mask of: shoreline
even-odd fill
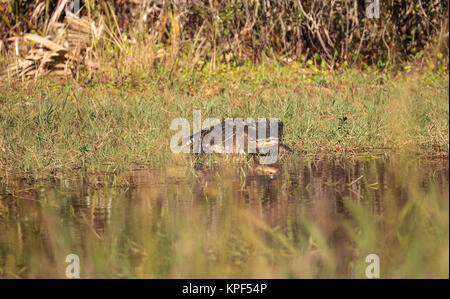
[[[0,82],[3,92],[0,103],[0,168],[12,172],[66,169],[99,169],[107,162],[116,170],[126,170],[132,165],[163,165],[178,160],[170,151],[170,139],[174,133],[170,128],[170,122],[177,117],[183,117],[190,121],[194,110],[201,110],[203,116],[220,118],[275,117],[284,122],[283,143],[296,151],[306,153],[306,157],[323,156],[353,156],[352,152],[372,152],[382,148],[390,148],[394,152],[448,158],[449,148],[448,73],[426,72],[420,74],[386,75],[387,79],[381,82],[375,81],[378,74],[366,71],[351,70],[340,73],[319,73],[306,78],[300,75],[303,70],[273,65],[265,65],[223,74],[210,73],[194,74],[179,77],[179,81],[172,85],[150,78],[137,82],[138,86],[114,86],[96,83],[86,86],[73,80],[55,81],[47,78],[19,84]],[[272,73],[271,79],[260,74]]]

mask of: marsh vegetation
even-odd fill
[[[267,176],[264,171],[245,164],[217,164],[201,168],[166,166],[160,170],[134,170],[118,174],[104,173],[68,177],[60,176],[40,178],[2,178],[0,185],[0,277],[65,277],[65,257],[73,252],[80,256],[81,278],[300,278],[365,278],[367,254],[378,254],[381,262],[380,275],[384,278],[448,278],[448,197],[449,191],[448,160],[431,160],[381,155],[369,158],[305,161],[301,159],[292,159],[282,165],[274,176]]]
[[[0,278],[65,278],[67,254],[78,254],[82,278],[365,278],[366,256],[374,253],[380,257],[382,278],[449,278],[449,136],[448,1],[383,1],[379,19],[367,19],[362,1],[83,1],[78,19],[65,10],[66,1],[0,1]],[[284,123],[283,142],[295,152],[270,167],[263,167],[251,156],[174,155],[170,150],[171,120],[180,117],[192,120],[194,110],[200,110],[203,118],[277,118]]]

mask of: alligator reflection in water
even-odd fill
[[[111,246],[115,242],[124,242],[131,250],[118,250],[121,257],[132,261],[148,254],[143,235],[157,230],[168,238],[175,238],[167,227],[183,232],[186,228],[184,219],[202,219],[191,224],[207,236],[219,236],[232,224],[243,227],[249,224],[237,216],[240,212],[259,220],[262,228],[269,227],[295,240],[300,240],[305,217],[318,228],[333,250],[333,255],[338,260],[337,271],[343,278],[350,273],[350,267],[354,254],[354,249],[343,226],[343,219],[347,219],[351,213],[345,203],[346,198],[364,207],[373,214],[383,218],[386,207],[383,200],[387,193],[396,195],[396,204],[401,205],[409,199],[405,175],[394,160],[382,158],[368,161],[350,160],[317,161],[313,162],[287,161],[269,175],[258,168],[245,165],[215,165],[199,169],[168,167],[163,171],[151,170],[136,170],[122,175],[116,188],[110,184],[118,178],[113,175],[102,174],[60,179],[8,181],[4,178],[0,183],[0,251],[4,257],[14,253],[22,257],[32,250],[34,255],[44,257],[50,269],[35,270],[29,265],[23,276],[61,276],[65,274],[51,272],[57,256],[72,248],[83,251],[90,238],[101,240],[103,246]],[[405,168],[417,178],[417,185],[424,189],[430,182],[430,174],[434,185],[438,186],[443,198],[448,190],[448,161],[417,162]],[[2,271],[0,262],[0,277],[9,276]],[[163,238],[153,242],[169,242]],[[166,268],[161,275],[169,273]]]

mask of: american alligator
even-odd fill
[[[283,123],[278,120],[269,120],[258,122],[239,122],[227,120],[216,125],[203,129],[184,139],[181,144],[182,147],[187,147],[195,153],[209,153],[224,154],[228,153],[247,154],[254,154],[265,155],[274,153],[281,156],[287,153],[293,152],[289,147],[281,142],[283,131]]]

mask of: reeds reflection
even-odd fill
[[[69,178],[27,179],[1,178],[0,187],[0,277],[65,277],[65,256],[70,253],[79,254],[81,262],[82,277],[181,277],[185,278],[232,277],[364,277],[364,259],[368,253],[378,253],[383,262],[382,274],[386,277],[448,277],[448,161],[424,161],[380,156],[367,159],[306,161],[294,159],[269,170],[250,164],[207,164],[196,168],[171,166],[156,170],[140,169],[120,174],[79,174]]]

